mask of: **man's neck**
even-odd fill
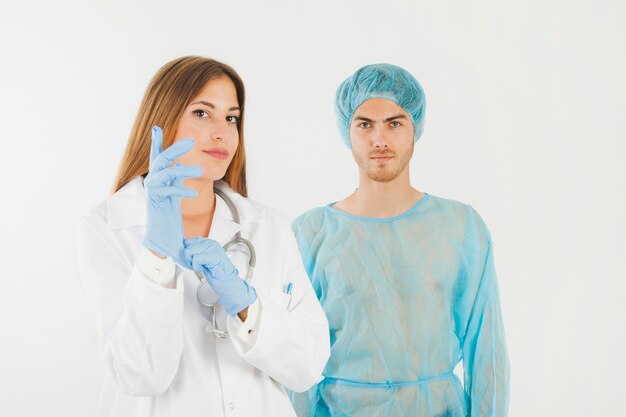
[[[390,218],[403,214],[412,208],[425,195],[411,186],[408,173],[400,175],[393,180],[386,182],[379,182],[371,180],[370,178],[361,174],[359,188],[352,194],[345,199],[335,204],[333,207],[352,215],[374,218]]]

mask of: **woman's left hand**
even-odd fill
[[[245,309],[257,299],[256,290],[240,277],[237,269],[230,260],[220,244],[216,240],[205,238],[191,238],[184,240],[184,253],[187,261],[194,271],[201,271],[209,284],[218,296],[227,313],[233,316]]]

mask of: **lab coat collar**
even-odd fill
[[[143,177],[137,176],[109,198],[107,202],[107,214],[109,226],[113,229],[120,229],[135,226],[146,226],[146,191],[143,185]],[[209,236],[222,244],[226,243],[236,232],[240,230],[241,226],[234,222],[233,217],[227,205],[220,197],[216,195],[216,207],[213,222]],[[264,215],[247,199],[230,188],[225,181],[216,181],[215,186],[226,194],[233,202],[239,213],[241,224],[259,221]]]
[[[247,223],[256,222],[262,218],[261,212],[256,208],[252,204],[248,199],[242,196],[230,188],[226,182],[222,180],[215,182],[215,186],[227,196],[233,203],[237,209],[240,219],[241,224],[236,223],[233,218],[233,214],[223,199],[216,194],[216,206],[210,231],[208,237],[215,240],[223,246],[238,232],[241,231],[242,224]]]
[[[146,196],[142,176],[137,176],[126,184],[119,190],[107,199],[107,216],[108,224],[111,229],[121,229],[134,226],[146,226]]]

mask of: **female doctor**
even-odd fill
[[[167,64],[158,71],[147,88],[120,167],[113,194],[82,220],[79,242],[79,272],[95,315],[99,347],[108,369],[98,408],[98,416],[296,416],[284,389],[302,392],[318,381],[329,355],[329,325],[306,275],[288,219],[269,208],[247,198],[244,142],[243,138],[244,86],[236,71],[223,63],[199,57],[182,57]]]

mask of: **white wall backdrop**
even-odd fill
[[[246,129],[251,197],[291,215],[347,196],[357,185],[357,173],[350,154],[338,139],[332,107],[334,92],[339,83],[362,64],[391,62],[411,70],[424,86],[428,102],[425,133],[417,145],[412,165],[412,183],[422,191],[471,203],[485,219],[493,234],[512,369],[510,416],[622,416],[625,395],[623,350],[626,343],[626,48],[626,4],[622,1],[533,0],[525,1],[338,1],[334,2],[242,1],[34,1],[19,3],[14,0],[0,4],[0,120],[2,124],[0,231],[2,250],[0,284],[0,416],[94,415],[103,371],[75,268],[75,238],[78,218],[108,194],[145,86],[159,67],[174,57],[195,53],[231,63],[245,81],[248,93]]]

